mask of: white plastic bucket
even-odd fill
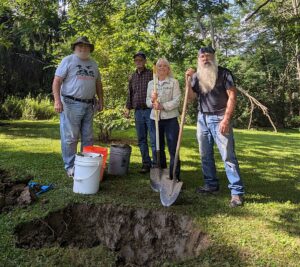
[[[74,175],[73,192],[83,194],[93,194],[98,193],[100,180],[99,181],[100,172],[102,164],[102,155],[95,153],[80,153],[75,156],[75,160],[74,165],[75,166]]]

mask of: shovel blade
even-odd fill
[[[160,192],[161,186],[161,181],[163,177],[168,176],[168,169],[152,168],[150,170],[150,185],[153,191],[158,192]]]
[[[151,168],[150,171],[150,185],[153,191],[158,192],[160,192],[161,184],[161,169],[157,168]]]
[[[162,181],[161,182],[160,196],[161,202],[163,206],[168,207],[172,205],[175,202],[179,195],[183,184],[183,182],[174,180],[174,181],[169,179],[168,177],[163,177]]]

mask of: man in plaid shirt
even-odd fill
[[[142,158],[142,164],[141,173],[146,173],[150,171],[151,165],[151,159],[149,155],[148,138],[147,140],[148,133],[150,129],[150,117],[151,109],[147,107],[146,103],[147,87],[149,81],[153,80],[153,72],[145,67],[146,61],[146,55],[142,52],[137,52],[133,57],[137,70],[130,76],[129,82],[128,95],[126,105],[125,116],[129,118],[130,110],[134,109],[136,131],[138,139],[138,146],[139,146]],[[151,147],[155,148],[155,144]]]

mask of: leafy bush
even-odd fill
[[[127,129],[130,125],[130,124],[129,120],[125,118],[121,107],[117,107],[114,109],[106,109],[96,115],[95,114],[94,121],[96,126],[99,131],[99,132],[98,136],[100,141],[102,141],[106,142],[110,140],[112,133],[113,130],[123,130]]]
[[[51,119],[55,117],[57,115],[55,111],[54,112],[53,104],[49,98],[50,97],[43,97],[40,95],[36,98],[32,98],[28,95],[24,100],[24,105],[22,115],[22,119],[35,120]]]
[[[49,97],[44,97],[41,95],[33,99],[29,94],[25,99],[22,99],[12,96],[7,97],[2,106],[0,106],[0,119],[21,119],[36,120],[51,119],[57,116],[56,112],[54,111],[53,104]]]
[[[22,110],[24,105],[24,101],[23,100],[13,96],[8,96],[10,97],[7,97],[2,106],[1,110],[0,115],[2,119],[20,119],[22,116]]]
[[[285,119],[285,123],[286,127],[293,128],[300,128],[300,116],[295,116],[291,117],[292,116],[288,117]]]

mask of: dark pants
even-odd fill
[[[150,117],[151,109],[136,109],[135,112],[135,123],[136,131],[138,139],[138,146],[139,146],[142,158],[142,163],[147,166],[151,167],[151,159],[149,155],[148,138],[148,130],[150,134]]]
[[[179,131],[179,126],[177,118],[173,118],[171,119],[159,120],[159,131],[160,153],[160,168],[167,168],[166,156],[165,151],[165,137],[166,139],[168,148],[170,156],[170,166],[169,170],[170,178],[173,178],[173,169],[175,156],[178,137]],[[150,119],[150,132],[152,143],[152,150],[156,152],[153,155],[153,165],[157,164],[156,149],[155,145],[156,141],[155,120]],[[178,160],[175,173],[176,178],[180,178],[180,160]]]

